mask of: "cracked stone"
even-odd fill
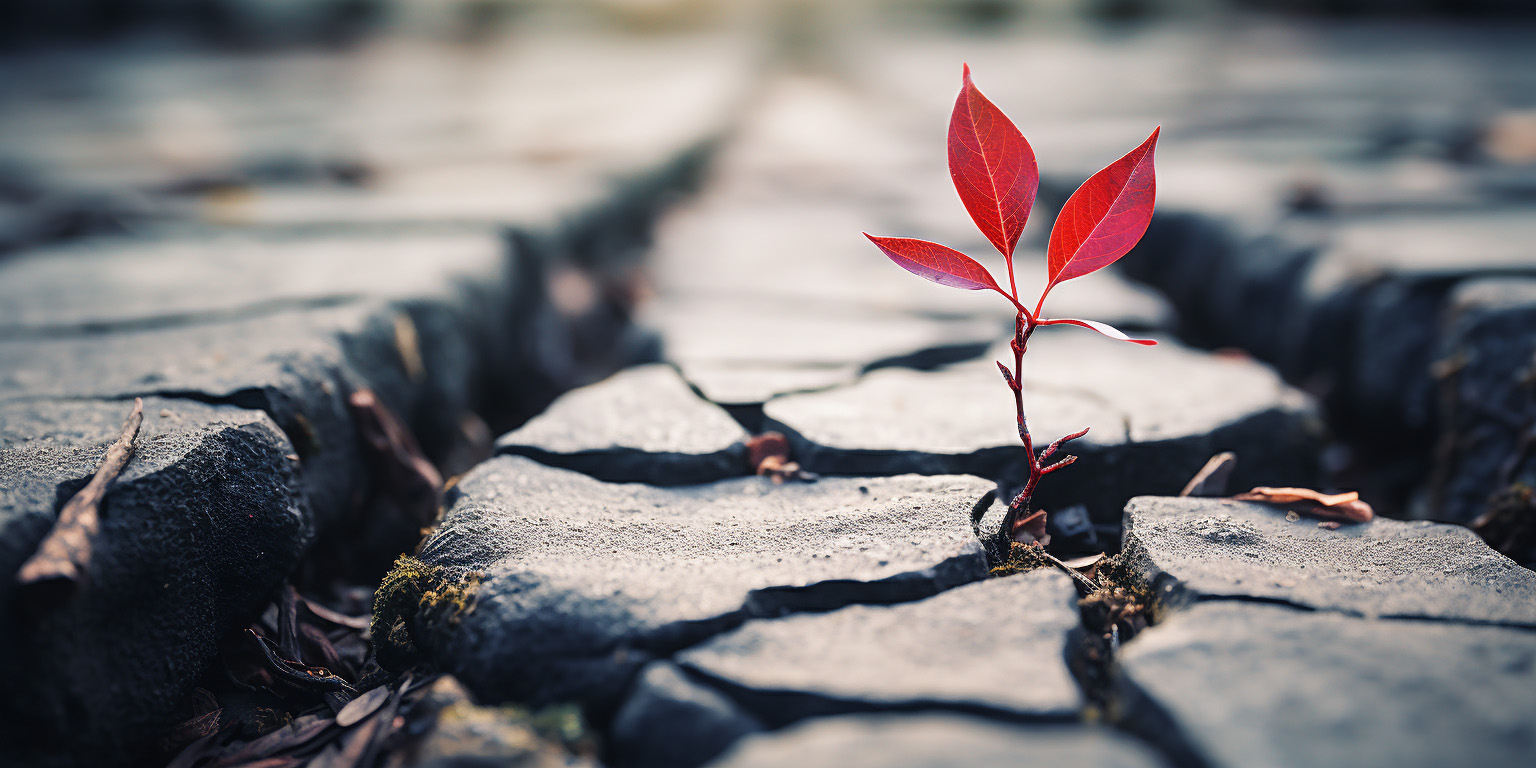
[[[1124,549],[1128,562],[1153,585],[1165,604],[1176,606],[1204,600],[1230,598],[1283,602],[1306,608],[1344,612],[1369,617],[1421,618],[1536,627],[1536,575],[1488,547],[1477,535],[1464,527],[1419,521],[1408,522],[1379,518],[1369,523],[1324,529],[1309,517],[1288,521],[1284,510],[1261,504],[1210,499],[1145,497],[1135,499],[1126,507]]]
[[[1309,612],[1281,606],[1215,602],[1195,605],[1148,629],[1124,646],[1118,660],[1120,725],[1162,747],[1181,764],[1271,767],[1306,765],[1385,765],[1409,767],[1470,764],[1509,765],[1525,763],[1536,744],[1536,635],[1528,630],[1411,620],[1368,620],[1327,611]]]
[[[1029,726],[1006,725],[985,719],[945,714],[882,714],[841,716],[813,720],[784,730],[747,737],[715,764],[719,768],[775,768],[779,766],[800,766],[804,768],[836,768],[855,765],[877,765],[892,768],[965,768],[971,766],[1000,765],[1057,768],[1064,766],[1100,766],[1104,768],[1148,768],[1165,765],[1152,751],[1123,735],[1101,727]]]
[[[1321,435],[1315,409],[1305,396],[1281,383],[1270,369],[1250,361],[1194,351],[1165,340],[1151,349],[1114,342],[1070,329],[1037,332],[1024,359],[1025,409],[1039,449],[1057,437],[1091,426],[1091,432],[1065,449],[1080,461],[1040,485],[1039,503],[1058,508],[1084,503],[1094,520],[1115,524],[1127,499],[1146,493],[1175,494],[1211,455],[1228,449],[1239,454],[1234,485],[1306,484],[1315,478]],[[810,471],[831,474],[892,474],[902,472],[962,472],[997,478],[1003,486],[1016,487],[1028,473],[1013,418],[1013,400],[992,359],[1012,359],[1003,345],[989,357],[932,372],[880,371],[844,388],[776,399],[764,407],[769,427],[787,432],[795,442],[795,457]]]
[[[691,768],[707,763],[745,735],[765,730],[763,724],[728,698],[711,688],[692,681],[670,662],[658,661],[647,665],[637,678],[635,686],[616,716],[609,738],[612,763],[621,768]]]
[[[134,455],[107,493],[85,585],[67,602],[25,608],[9,578],[0,593],[0,656],[7,695],[0,698],[0,750],[29,764],[108,764],[139,753],[180,714],[178,707],[213,659],[222,633],[249,620],[296,565],[314,524],[303,507],[291,445],[266,415],[257,411],[148,397]],[[118,437],[131,402],[41,400],[0,405],[0,573],[14,574],[55,523],[58,508],[93,474],[108,444]]]
[[[944,709],[987,714],[1004,719],[1065,720],[1074,718],[1083,705],[1082,693],[1067,668],[1068,635],[1079,626],[1076,590],[1066,575],[1050,569],[962,586],[919,601],[894,605],[856,605],[825,613],[754,621],[676,656],[682,668],[711,682],[773,728],[813,716],[873,710]]]
[[[744,442],[750,435],[723,410],[697,396],[670,365],[655,364],[622,371],[603,381],[563,395],[540,415],[497,441],[497,450],[502,453],[531,457],[543,464],[575,470],[607,482],[643,482],[662,486],[709,482],[749,473]]]
[[[677,488],[607,483],[518,457],[502,456],[480,465],[457,485],[441,526],[422,546],[419,557],[426,565],[483,574],[474,609],[452,624],[404,617],[430,658],[470,683],[483,699],[542,702],[580,700],[601,708],[613,706],[631,674],[646,662],[736,626],[746,619],[804,610],[826,610],[851,604],[912,601],[986,576],[985,556],[971,529],[971,512],[992,485],[974,477],[908,477],[824,480],[818,483],[776,485],[759,476]]]

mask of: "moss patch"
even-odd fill
[[[995,577],[1002,577],[1053,566],[1040,545],[1012,542],[1005,557],[1000,558],[999,562],[990,569],[989,573]]]
[[[418,662],[421,656],[416,639],[419,629],[428,625],[455,624],[474,608],[475,597],[481,581],[481,573],[429,565],[412,556],[401,555],[375,592],[371,631],[380,664],[387,669],[402,669]]]

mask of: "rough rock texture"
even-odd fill
[[[1536,635],[1528,630],[1408,620],[1365,620],[1328,611],[1308,612],[1285,607],[1234,603],[1208,603],[1191,607],[1132,639],[1119,656],[1120,725],[1161,746],[1183,764],[1255,766],[1377,766],[1510,765],[1526,763],[1536,743]]]
[[[994,718],[1029,720],[1074,719],[1084,700],[1066,665],[1068,633],[1078,627],[1077,594],[1068,576],[1052,569],[969,584],[917,602],[894,605],[855,605],[827,613],[755,621],[676,656],[678,665],[727,692],[773,728],[812,716],[872,710],[948,709],[986,714]]]
[[[1165,340],[1152,349],[1112,342],[1078,329],[1049,329],[1035,334],[1025,359],[1026,412],[1039,449],[1057,437],[1091,426],[1092,432],[1067,447],[1080,461],[1041,485],[1040,504],[1057,508],[1086,503],[1093,519],[1114,524],[1126,499],[1145,493],[1174,494],[1213,454],[1230,449],[1239,455],[1234,485],[1305,484],[1314,480],[1321,430],[1310,402],[1262,366],[1245,360],[1198,353]],[[1028,475],[1013,419],[1013,402],[991,358],[930,372],[880,371],[844,388],[777,399],[764,408],[770,426],[792,434],[796,456],[811,472],[877,475],[907,472],[964,472],[995,478],[1009,488]],[[1000,360],[1006,349],[1001,347],[992,350]]]
[[[1536,488],[1536,463],[1523,444],[1526,424],[1536,413],[1536,280],[1497,278],[1465,282],[1452,293],[1439,349],[1440,439],[1432,505],[1446,519],[1469,523],[1484,512],[1492,495],[1518,484]]]
[[[132,403],[121,401],[38,401],[0,404],[0,569],[8,577],[0,601],[0,675],[7,681],[0,702],[0,752],[29,764],[88,764],[107,754],[134,754],[168,725],[212,657],[223,628],[249,620],[297,563],[311,531],[288,441],[265,414],[231,407],[153,398],[145,401],[145,415],[133,458],[106,494],[86,583],[72,599],[62,602],[21,593],[9,580],[52,527],[58,509],[94,472],[108,444],[117,438]]]
[[[753,618],[849,605],[915,600],[986,576],[986,561],[970,525],[971,512],[992,485],[972,477],[904,477],[777,485],[757,476],[680,489],[605,483],[518,457],[498,457],[478,467],[460,482],[440,527],[421,547],[420,558],[427,566],[483,573],[473,609],[450,623],[402,616],[417,642],[437,663],[465,679],[483,699],[535,702],[581,700],[599,708],[614,703],[631,673],[655,654],[667,654]]]
[[[1056,768],[1063,766],[1101,766],[1105,768],[1139,768],[1164,765],[1152,752],[1123,735],[1097,727],[1012,726],[954,715],[923,714],[887,715],[854,715],[820,719],[777,732],[749,737],[713,765],[723,768],[764,768],[787,766],[810,768],[844,768],[848,766],[886,766],[892,768],[967,768],[971,766],[1005,765]]]
[[[1233,598],[1287,603],[1295,606],[1375,617],[1407,617],[1536,627],[1536,575],[1487,547],[1474,533],[1460,526],[1383,519],[1328,530],[1307,516],[1289,522],[1283,510],[1258,503],[1182,498],[1136,498],[1126,507],[1124,549],[1128,562],[1150,582],[1166,605],[1176,606],[1208,599]]]
[[[670,662],[658,661],[647,665],[637,678],[634,689],[616,715],[609,737],[610,764],[623,767],[688,768],[704,764],[726,750],[741,737],[765,729],[762,723],[731,700],[713,689],[692,681]]]
[[[708,482],[748,473],[745,445],[748,433],[723,410],[697,396],[672,366],[656,364],[625,370],[605,380],[563,395],[541,414],[497,441],[498,452],[529,457],[545,464],[579,471],[608,482],[643,482],[662,486]]]

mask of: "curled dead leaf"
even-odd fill
[[[1242,501],[1251,501],[1286,506],[1293,511],[1318,517],[1361,523],[1371,521],[1375,515],[1369,504],[1359,499],[1359,493],[1324,494],[1311,489],[1288,487],[1273,488],[1269,487],[1256,487],[1248,492],[1235,495],[1232,499]]]
[[[798,463],[790,460],[790,448],[788,440],[783,434],[776,432],[767,432],[750,438],[746,443],[749,468],[754,474],[769,477],[774,483],[782,483],[788,481],[812,481],[817,479],[816,475],[803,471]]]

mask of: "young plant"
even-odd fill
[[[1017,312],[1012,343],[1013,367],[997,364],[1014,397],[1018,432],[1029,459],[1029,476],[1022,490],[1011,501],[1000,531],[1011,541],[1044,542],[1045,512],[1030,510],[1030,501],[1040,479],[1076,461],[1074,455],[1046,464],[1066,442],[1085,436],[1087,429],[1056,439],[1037,455],[1023,408],[1022,361],[1031,335],[1039,326],[1065,324],[1087,328],[1114,339],[1150,346],[1156,341],[1131,338],[1105,323],[1069,318],[1047,318],[1042,314],[1045,298],[1057,284],[1097,271],[1128,253],[1146,231],[1153,212],[1155,195],[1153,158],[1159,127],[1138,147],[1086,180],[1066,202],[1052,228],[1047,251],[1047,281],[1032,311],[1020,301],[1014,274],[1013,255],[1036,196],[1040,176],[1032,148],[1009,118],[974,86],[967,65],[948,131],[948,163],[953,182],[970,217],[1006,261],[1009,290],[1004,291],[985,267],[965,254],[937,243],[907,238],[866,236],[898,266],[935,283],[970,290],[991,290],[1006,298]]]

